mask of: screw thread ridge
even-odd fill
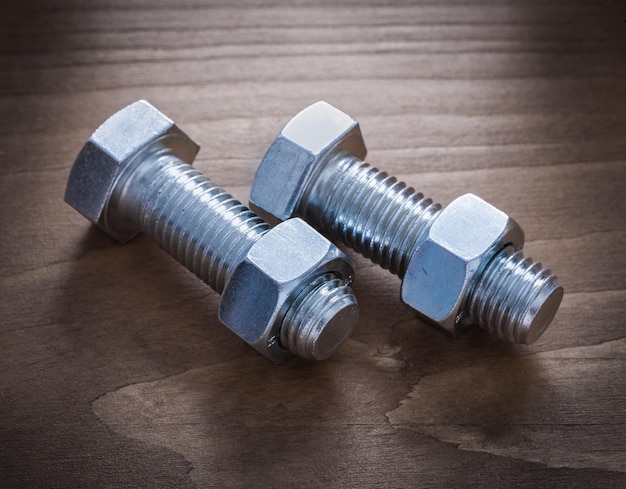
[[[539,338],[555,314],[563,294],[563,289],[556,281],[556,276],[538,262],[533,262],[531,258],[509,246],[499,251],[486,266],[468,297],[466,312],[470,321],[477,324],[509,342],[529,344]]]
[[[403,278],[409,259],[420,237],[439,212],[441,206],[394,177],[352,156],[340,155],[327,163],[315,179],[307,195],[302,198],[300,211],[305,219],[317,223],[324,232],[332,233],[336,238],[379,265]]]
[[[283,347],[302,358],[322,360],[330,356],[352,332],[352,328],[346,330],[342,325],[347,321],[351,321],[355,325],[358,314],[358,306],[356,298],[351,289],[346,283],[330,274],[326,274],[310,283],[297,297],[285,315],[280,331],[280,341]]]
[[[142,165],[148,172],[141,175],[140,181],[146,183],[136,208],[136,220],[143,232],[150,236],[156,243],[220,294],[229,276],[251,246],[269,229],[264,221],[233,197],[199,172],[173,155],[165,153],[157,156],[153,165]]]

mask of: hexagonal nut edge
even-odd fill
[[[352,279],[353,269],[349,259],[329,241],[300,219],[296,218],[285,221],[271,229],[252,246],[244,259],[235,269],[229,278],[222,295],[219,310],[220,321],[268,359],[277,364],[292,355],[279,343],[280,327],[284,316],[295,296],[316,278],[328,272],[332,272],[349,283]]]
[[[513,245],[515,249],[521,249],[524,241],[523,231],[515,221],[506,214],[473,194],[467,194],[458,198],[441,211],[428,231],[426,236],[411,257],[403,280],[401,292],[403,301],[431,321],[453,336],[459,334],[463,306],[471,284],[494,254],[505,246]]]

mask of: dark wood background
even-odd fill
[[[59,0],[46,2],[1,2],[0,20],[0,487],[12,488],[401,487],[626,488],[626,253],[626,10],[622,2],[520,1],[377,2],[373,0],[264,1]],[[245,202],[258,162],[283,124],[304,106],[324,98],[360,120],[372,161],[445,204],[470,190],[511,214],[526,230],[528,253],[553,268],[567,291],[561,308],[547,334],[532,347],[505,346],[478,330],[452,341],[420,321],[399,299],[399,280],[355,255],[362,320],[353,337],[337,355],[322,364],[293,360],[282,366],[271,365],[217,322],[218,296],[142,236],[127,246],[117,245],[63,202],[64,187],[73,159],[88,136],[108,115],[140,97],[152,101],[203,146],[196,166]]]

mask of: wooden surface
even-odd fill
[[[146,0],[60,0],[53,2],[2,2],[0,17],[0,488],[406,487],[626,488],[626,260],[625,256],[626,118],[626,14],[621,2],[433,2],[429,3],[329,0],[222,2]],[[302,107],[323,98],[359,118],[372,161],[445,204],[471,190],[514,216],[526,230],[528,253],[552,267],[567,291],[561,308],[546,336],[531,347],[504,346],[478,330],[452,341],[420,321],[399,299],[399,280],[355,255],[362,320],[352,339],[333,359],[316,364],[295,360],[281,366],[271,365],[217,322],[218,296],[142,236],[124,247],[113,242],[62,201],[70,165],[85,139],[108,115],[138,98],[147,98],[203,145],[196,166],[245,202],[259,160],[282,125]]]

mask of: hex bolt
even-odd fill
[[[529,344],[538,339],[550,323],[561,302],[563,291],[555,276],[521,252],[525,236],[518,224],[504,213],[472,194],[461,196],[444,209],[412,188],[363,161],[366,151],[358,123],[351,117],[325,102],[318,102],[301,111],[284,128],[265,155],[254,180],[250,201],[251,208],[271,222],[278,222],[294,216],[302,217],[326,235],[345,244],[403,279],[401,291],[402,300],[440,328],[454,336],[466,331],[470,325],[477,324],[504,340],[515,343]]]
[[[280,362],[292,354],[305,358],[321,360],[327,358],[347,339],[358,319],[358,304],[349,286],[354,272],[350,260],[329,241],[300,219],[289,220],[270,230],[268,224],[190,165],[199,149],[171,120],[145,101],[138,101],[117,112],[101,125],[88,140],[76,159],[67,184],[65,200],[94,223],[119,241],[126,242],[142,231],[222,296],[219,308],[220,321],[271,361]]]

